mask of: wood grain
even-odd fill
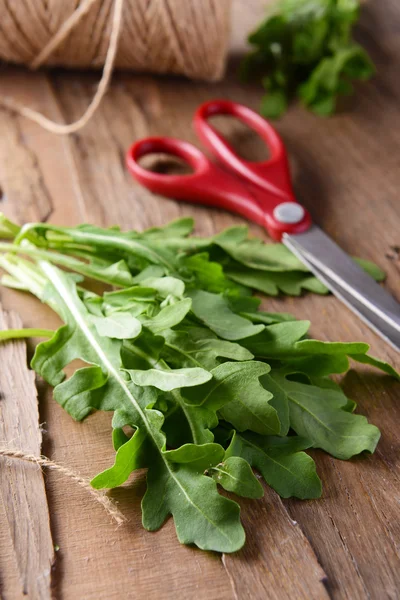
[[[222,560],[233,583],[237,600],[251,600],[255,598],[267,598],[273,600],[279,600],[283,598],[295,598],[301,600],[329,600],[329,595],[325,587],[327,576],[318,562],[315,555],[298,523],[290,518],[277,494],[266,486],[264,498],[258,502],[250,501],[242,501],[242,519],[247,533],[247,543],[241,551],[232,555],[225,555]]]
[[[55,597],[65,599],[152,598],[184,600],[327,598],[357,600],[397,599],[400,587],[399,476],[400,423],[399,384],[359,364],[342,379],[346,393],[359,403],[359,412],[382,429],[382,437],[375,455],[342,462],[316,451],[314,455],[325,488],[321,501],[281,501],[270,489],[261,501],[241,502],[248,546],[235,556],[220,557],[178,545],[171,520],[157,533],[144,532],[140,523],[140,501],[145,481],[140,473],[112,494],[130,521],[118,530],[83,492],[49,472],[46,481],[55,543],[60,546],[54,575]],[[0,139],[0,153],[6,156],[11,138],[13,153],[30,157],[30,167],[16,188],[8,172],[0,167],[0,186],[4,191],[1,209],[24,220],[47,216],[37,203],[37,187],[29,182],[41,182],[51,202],[51,222],[71,224],[86,220],[102,225],[116,224],[141,229],[185,214],[196,217],[197,232],[205,235],[242,221],[239,217],[157,197],[139,187],[126,172],[124,154],[131,141],[147,134],[173,135],[197,143],[190,125],[193,112],[200,101],[224,96],[257,108],[262,94],[258,87],[239,86],[233,64],[225,81],[214,85],[195,84],[181,79],[117,74],[107,98],[92,122],[82,132],[67,139],[54,137],[21,119],[10,125],[8,116],[0,112],[0,128],[11,133]],[[400,170],[396,124],[400,119],[399,39],[400,9],[395,1],[368,3],[358,34],[370,50],[377,67],[377,77],[344,104],[338,115],[326,121],[294,107],[277,125],[289,148],[296,191],[320,224],[347,252],[376,261],[388,274],[386,287],[400,298],[400,264],[392,247],[400,245]],[[74,423],[51,398],[51,392],[44,386],[39,390],[42,419],[46,422],[45,453],[90,477],[113,461],[109,415],[95,414],[82,424]],[[93,93],[96,75],[64,73],[26,75],[13,69],[0,74],[8,93],[29,101],[59,120],[70,121],[80,116]],[[398,356],[333,297],[306,296],[299,298],[264,298],[265,309],[289,311],[312,322],[312,335],[324,340],[367,340],[373,354],[399,367]],[[58,320],[50,311],[25,295],[1,290],[3,303],[19,311],[26,326],[56,327]],[[263,157],[264,149],[251,134],[227,123],[225,133],[253,158]],[[0,567],[3,580],[13,582],[12,560],[3,548],[7,539],[0,527]],[[265,238],[265,233],[253,225],[252,232]],[[0,509],[0,526],[5,517]]]
[[[6,546],[12,553],[7,551],[9,568],[13,562],[19,581],[19,587],[16,581],[11,582],[17,594],[14,598],[19,598],[22,594],[34,599],[47,600],[51,599],[51,568],[54,561],[54,551],[50,528],[49,517],[42,471],[38,466],[0,457],[0,491],[3,507],[2,524],[8,524],[8,542]],[[19,341],[0,345],[0,437],[1,445],[22,450],[35,455],[40,455],[42,438],[39,426],[39,417],[34,373],[28,370],[26,363],[26,343]],[[20,318],[13,313],[6,314],[0,307],[0,329],[20,328],[22,324]],[[6,581],[2,592],[4,596],[9,593],[10,582]]]

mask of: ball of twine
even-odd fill
[[[138,71],[181,74],[196,79],[216,80],[222,76],[229,38],[230,10],[231,0],[82,0],[77,4],[76,0],[19,0],[15,2],[0,0],[0,59],[9,62],[29,65],[33,69],[46,65],[79,68],[104,68],[96,94],[84,115],[76,122],[70,125],[58,124],[28,107],[22,106],[12,98],[0,97],[0,105],[33,120],[53,133],[66,134],[79,130],[87,123],[99,105],[108,87],[114,67],[127,68]]]

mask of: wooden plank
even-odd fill
[[[33,599],[46,600],[51,599],[51,568],[54,561],[54,549],[51,535],[45,487],[42,472],[38,466],[0,457],[0,492],[9,533],[9,542],[13,548],[15,565],[19,578],[18,596],[22,593]],[[22,341],[6,343],[0,346],[0,359],[2,367],[0,371],[0,437],[2,445],[22,450],[29,454],[40,455],[42,438],[39,426],[39,417],[34,373],[28,370],[26,362],[26,344]],[[0,329],[20,328],[22,324],[20,318],[14,313],[6,313],[0,308]]]
[[[257,503],[251,500],[241,501],[243,522],[247,535],[246,545],[241,551],[232,555],[225,555],[222,560],[232,580],[237,600],[252,600],[256,598],[266,598],[270,600],[292,599],[305,600],[328,600],[330,596],[326,590],[327,576],[318,562],[313,550],[298,523],[290,518],[277,494],[265,485],[265,497]]]
[[[68,225],[84,220],[85,216],[82,212],[81,190],[76,179],[76,170],[69,150],[71,141],[69,137],[52,135],[26,119],[2,110],[0,114],[0,133],[1,137],[0,152],[0,209],[18,222],[54,220]],[[40,110],[50,118],[62,122],[63,118],[53,94],[47,76],[43,73],[32,73],[17,69],[8,69],[1,72],[1,93],[14,98],[19,102]]]
[[[56,577],[56,595],[65,598],[130,597],[185,598],[298,597],[326,597],[326,592],[336,599],[395,598],[399,588],[398,473],[399,425],[398,384],[359,366],[343,379],[347,394],[361,404],[359,411],[380,427],[383,435],[376,454],[345,463],[315,452],[324,487],[323,500],[309,502],[285,501],[289,516],[299,524],[294,526],[272,491],[260,502],[243,502],[243,513],[249,544],[240,554],[223,559],[178,545],[171,521],[160,532],[149,534],[141,529],[139,505],[144,483],[140,475],[112,494],[130,519],[130,525],[117,530],[105,520],[103,512],[79,491],[50,473],[47,478],[55,540],[60,546]],[[393,0],[384,4],[370,3],[359,33],[371,48],[379,73],[375,82],[362,87],[343,112],[329,120],[319,119],[296,108],[277,124],[289,148],[294,169],[296,189],[320,225],[349,252],[374,260],[388,272],[387,288],[399,294],[399,268],[390,246],[399,245],[398,189],[400,184],[396,131],[392,124],[399,120],[398,40],[400,10]],[[257,108],[262,93],[259,87],[239,86],[233,70],[224,82],[212,86],[171,79],[117,75],[109,95],[93,122],[83,131],[64,142],[18,120],[21,136],[35,153],[35,161],[55,208],[51,216],[53,222],[77,223],[82,220],[140,228],[164,223],[167,219],[187,214],[195,215],[199,232],[206,234],[243,220],[225,213],[179,204],[151,195],[135,184],[125,170],[124,152],[133,140],[148,133],[167,134],[196,141],[189,122],[198,102],[223,95]],[[75,424],[52,400],[48,390],[42,396],[43,417],[49,432],[46,452],[89,476],[112,462],[108,415],[94,415],[84,424]],[[264,300],[268,310],[286,310],[313,321],[312,334],[323,339],[364,340],[371,342],[373,353],[395,364],[398,356],[332,297],[307,297]],[[41,74],[30,75],[29,86],[16,74],[13,85],[52,114],[69,121],[80,115],[92,96],[96,75],[61,74],[52,76],[53,89],[33,84],[44,81]],[[14,292],[6,301],[17,306],[27,324],[50,326],[57,322],[50,311]],[[229,124],[227,133],[254,156],[262,156],[263,149],[249,135]],[[9,209],[17,198],[7,183]],[[328,579],[323,586],[321,566]],[[24,183],[24,199],[31,187]],[[255,226],[253,232],[263,235]]]

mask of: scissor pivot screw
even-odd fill
[[[273,215],[276,220],[282,223],[289,224],[294,224],[300,222],[303,218],[305,214],[304,208],[299,204],[295,202],[285,202],[278,205],[274,208]]]

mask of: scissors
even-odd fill
[[[187,142],[169,137],[148,137],[133,144],[127,154],[127,166],[134,178],[151,191],[174,199],[211,206],[215,206],[235,212],[264,227],[273,239],[281,241],[341,300],[396,350],[400,351],[400,304],[355,263],[344,251],[313,222],[310,213],[295,198],[291,182],[287,155],[284,144],[279,135],[269,122],[246,106],[225,100],[214,100],[202,104],[195,113],[193,124],[199,138],[219,163],[214,163],[196,147]],[[230,144],[209,122],[210,116],[227,115],[235,117],[255,131],[267,145],[270,155],[267,160],[256,162],[246,161],[239,156]],[[138,162],[143,156],[160,152],[178,157],[186,162],[194,171],[190,174],[180,175],[155,173],[141,166]]]

